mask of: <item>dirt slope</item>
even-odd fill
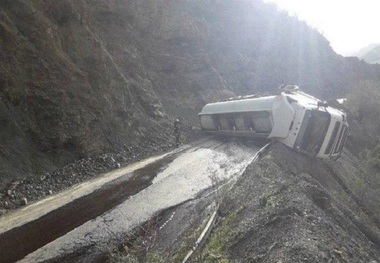
[[[373,178],[370,184],[365,177],[372,173],[365,174],[357,166],[358,159],[346,150],[338,161],[324,161],[302,155],[280,144],[275,144],[259,159],[253,162],[235,184],[224,184],[218,191],[214,188],[199,195],[196,199],[173,208],[163,211],[128,235],[125,239],[109,244],[105,247],[89,248],[51,262],[82,262],[86,260],[118,262],[181,262],[193,247],[217,207],[217,219],[209,235],[201,241],[199,247],[187,262],[362,262],[374,263],[380,261],[380,214],[378,198],[380,191],[380,178]],[[367,193],[364,197],[357,189],[359,184],[364,184]]]
[[[221,219],[218,225],[213,231],[203,252],[203,258],[208,262],[216,262],[223,259],[233,262],[377,262],[380,258],[380,214],[376,210],[370,208],[369,200],[359,200],[350,190],[354,187],[347,178],[358,175],[354,166],[348,167],[344,170],[339,168],[349,165],[343,161],[327,162],[309,158],[294,152],[281,145],[276,145],[264,158],[249,168],[233,190],[227,194],[221,206]],[[373,186],[367,185],[368,191],[375,191],[379,193],[380,189]]]

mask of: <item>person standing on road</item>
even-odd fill
[[[174,123],[174,128],[175,142],[175,146],[178,148],[180,144],[180,120],[177,118]]]

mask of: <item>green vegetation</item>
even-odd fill
[[[167,262],[162,256],[157,253],[149,252],[147,254],[147,262],[156,263],[163,263]]]
[[[278,195],[278,193],[276,192],[274,193],[272,193],[264,197],[260,200],[261,205],[264,207],[269,207],[271,208],[276,207],[280,205],[284,202],[284,199],[282,195]]]
[[[203,258],[202,262],[213,263],[228,263],[229,261],[227,254],[226,255],[225,245],[228,244],[234,235],[233,227],[231,226],[233,221],[236,217],[239,211],[235,211],[223,219],[223,220],[220,226],[216,228],[215,233],[212,234],[210,239],[208,243],[205,248],[202,256]]]
[[[12,73],[9,68],[0,65],[0,85],[4,90],[4,94],[6,97],[12,104],[17,105],[20,101],[21,95],[22,95],[18,88],[16,88],[16,84],[15,77]]]
[[[265,155],[261,158],[264,160],[272,160],[276,158],[273,156],[271,151],[270,151],[266,153],[264,153]]]
[[[188,253],[190,251],[205,227],[207,223],[207,220],[206,220],[194,231],[190,232],[189,230],[189,233],[185,235],[187,237],[185,241],[184,242],[183,241],[181,246],[176,253],[174,258],[173,258],[172,262],[177,263],[181,263]]]
[[[367,164],[375,166],[380,169],[380,143],[373,148],[374,149],[368,150],[367,150],[365,159],[366,159]]]
[[[28,160],[28,164],[33,173],[34,174],[38,176],[43,174],[44,170],[40,162],[36,156],[32,155],[33,156],[30,156]]]
[[[348,96],[347,101],[347,107],[350,111],[355,120],[357,120],[360,124],[364,125],[367,130],[372,133],[377,135],[380,127],[380,121],[379,117],[380,109],[380,85],[370,81],[359,83],[358,87]]]
[[[356,89],[352,91],[347,98],[346,106],[349,112],[349,116],[350,132],[347,147],[354,153],[358,154],[361,162],[360,166],[358,167],[360,171],[360,176],[352,181],[350,185],[357,196],[361,200],[365,200],[364,199],[368,193],[368,187],[374,187],[374,178],[380,175],[379,170],[375,171],[371,169],[380,169],[380,117],[380,85],[370,81],[359,83]]]

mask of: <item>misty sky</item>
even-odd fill
[[[305,21],[310,25],[317,29],[329,40],[331,45],[336,52],[343,55],[347,55],[373,43],[380,43],[380,0],[263,0],[266,2],[276,3],[278,7],[287,11],[291,15],[295,15],[300,19]]]

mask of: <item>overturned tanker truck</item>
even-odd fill
[[[298,87],[293,85],[279,87],[282,91],[279,95],[258,97],[253,95],[235,98],[220,102],[206,104],[199,114],[201,126],[204,131],[222,135],[228,135],[241,136],[255,138],[273,138],[282,143],[298,151],[312,155],[321,158],[338,158],[342,152],[348,133],[347,115],[343,111],[329,106],[325,103],[308,94],[299,91]]]

